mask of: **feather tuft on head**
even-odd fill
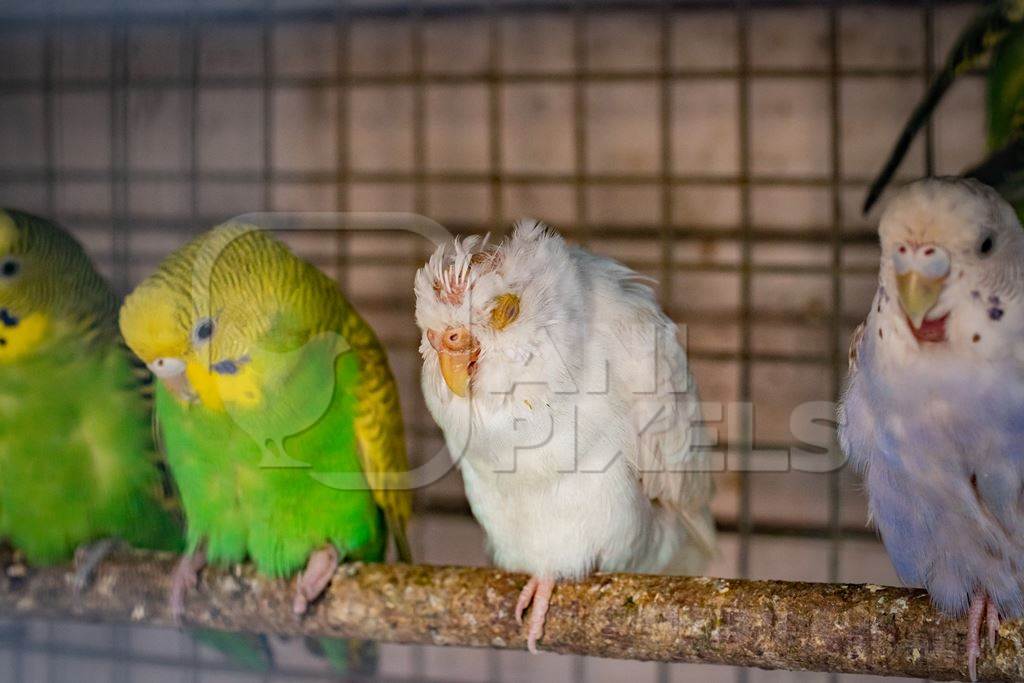
[[[524,218],[515,222],[513,229],[512,240],[536,241],[552,236],[553,234],[549,226],[540,220],[531,218]]]
[[[494,269],[497,264],[497,252],[488,245],[489,234],[482,237],[474,235],[461,239],[457,238],[450,243],[440,246],[430,258],[424,271],[438,300],[445,304],[461,305],[465,293],[481,275]]]

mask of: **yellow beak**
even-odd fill
[[[942,291],[946,277],[934,278],[929,278],[914,270],[910,270],[897,276],[898,295],[901,306],[914,328],[920,328],[927,314],[936,304]]]
[[[479,345],[470,331],[465,327],[449,328],[440,333],[430,330],[427,335],[429,342],[438,354],[440,372],[450,390],[459,397],[467,397],[470,387],[470,382],[479,353]]]
[[[438,352],[441,374],[451,391],[461,397],[465,397],[469,394],[470,372],[470,365],[474,359],[474,352],[465,352],[457,353],[443,350]]]

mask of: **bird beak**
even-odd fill
[[[189,401],[193,400],[195,394],[189,381],[186,375],[184,374],[173,378],[166,378],[162,380],[169,391],[179,399],[183,401]]]
[[[926,316],[936,306],[947,276],[935,277],[928,277],[915,270],[910,270],[896,276],[900,304],[914,328],[920,328]]]
[[[447,328],[442,334],[429,329],[428,339],[438,355],[440,370],[443,378],[451,391],[458,396],[465,397],[469,395],[470,383],[476,367],[476,362],[479,356],[479,343],[466,327]]]
[[[186,365],[184,361],[178,358],[162,357],[146,365],[150,370],[164,385],[171,393],[181,400],[190,400],[195,395],[186,374]]]

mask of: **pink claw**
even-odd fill
[[[555,580],[532,577],[522,590],[516,604],[515,617],[518,624],[522,626],[524,611],[533,603],[527,632],[528,651],[537,655],[537,641],[542,637],[547,614],[555,584]]]
[[[515,610],[515,618],[518,625],[523,626],[523,615],[531,602],[538,585],[538,579],[535,577],[531,577],[520,593]]]
[[[328,585],[339,565],[339,553],[333,545],[328,545],[310,554],[305,570],[298,575],[295,597],[293,603],[293,612],[298,616],[304,615],[308,608],[309,604],[322,594]]]
[[[988,642],[991,650],[995,650],[1000,622],[1000,618],[997,609],[992,601],[988,599],[986,612],[987,616],[988,636]]]
[[[179,559],[172,576],[172,582],[170,594],[170,611],[175,622],[179,624],[185,611],[185,597],[188,591],[195,589],[198,583],[198,573],[206,566],[206,555],[204,550],[198,550],[191,554],[184,555]]]
[[[968,670],[971,681],[977,681],[977,661],[981,654],[981,631],[984,623],[987,633],[987,640],[990,650],[994,650],[996,643],[1000,621],[997,609],[994,603],[987,595],[986,591],[980,590],[973,595],[968,613],[967,653],[968,657]]]

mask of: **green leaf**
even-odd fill
[[[869,189],[863,208],[865,214],[870,209],[890,182],[917,134],[925,126],[946,93],[958,76],[974,67],[986,56],[1003,42],[1010,32],[1020,26],[1024,18],[1024,0],[998,0],[987,5],[980,11],[961,34],[949,52],[942,68],[935,76],[927,91],[915,108],[903,129],[887,161]]]
[[[987,100],[988,132],[988,147],[990,151],[1002,148],[1014,137],[1019,137],[1024,130],[1024,62],[1024,28],[1018,27],[1011,31],[994,51],[988,71],[986,96]]]

